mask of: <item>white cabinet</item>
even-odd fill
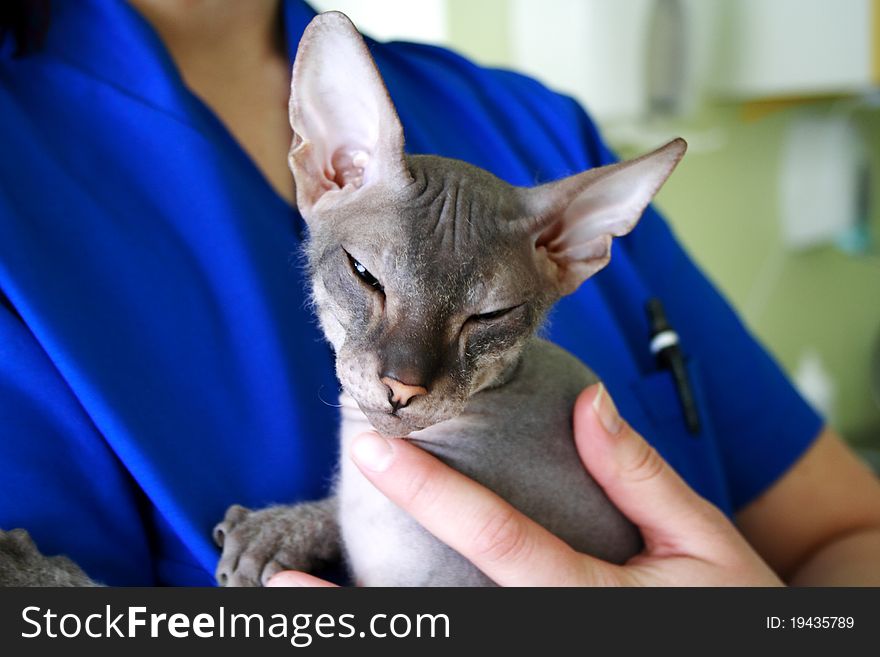
[[[682,94],[678,108],[687,111],[703,96],[738,101],[773,98],[862,93],[878,83],[877,27],[880,23],[880,0],[543,0],[510,0],[509,9],[511,53],[515,66],[580,99],[601,120],[631,120],[646,116],[656,104],[656,91],[675,86],[676,92]],[[660,70],[665,80],[652,80]],[[669,48],[678,40],[681,49]]]
[[[718,14],[716,24],[717,28],[716,62],[709,89],[723,96],[739,99],[846,94],[862,92],[877,83],[874,28],[880,18],[880,3],[873,0],[715,0]]]

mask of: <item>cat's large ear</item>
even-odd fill
[[[289,156],[289,163],[296,182],[298,207],[307,218],[310,210],[325,194],[364,186],[383,179],[408,177],[403,154],[403,131],[391,100],[363,39],[349,19],[340,12],[326,12],[315,17],[307,27],[299,44],[292,75],[289,115],[294,135]]]
[[[569,294],[578,288],[582,282],[609,263],[612,238],[627,234],[633,229],[647,206],[685,153],[686,143],[681,139],[676,139],[657,150],[632,160],[590,170],[558,181],[522,191],[528,214],[528,228],[535,240],[536,254],[551,273],[561,294]]]

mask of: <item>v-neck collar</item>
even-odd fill
[[[51,23],[43,49],[46,55],[58,58],[89,76],[118,89],[129,96],[187,123],[197,123],[194,127],[215,128],[218,120],[188,88],[170,54],[157,33],[147,20],[127,2],[119,0],[79,0],[75,2],[53,2],[51,6]],[[299,41],[306,26],[317,13],[302,0],[282,0],[282,18],[289,59],[292,65]]]
[[[272,186],[266,176],[218,117],[186,84],[170,53],[153,27],[134,7],[124,0],[79,0],[75,2],[52,2],[51,23],[43,51],[47,56],[59,59],[89,77],[111,86],[134,100],[166,114],[215,140],[228,143],[258,172],[268,190],[278,203],[289,211],[300,240],[304,234],[304,223],[299,213]],[[292,66],[300,39],[306,27],[316,14],[315,10],[301,0],[282,0],[282,27],[286,41],[288,58]]]

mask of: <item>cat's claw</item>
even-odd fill
[[[223,521],[214,528],[213,535],[215,541],[223,550],[215,574],[219,586],[252,587],[265,585],[272,576],[283,570],[299,570],[308,571],[336,558],[339,550],[338,529],[326,500],[289,506],[274,506],[256,512],[235,504],[228,509]]]

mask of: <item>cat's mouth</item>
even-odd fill
[[[413,418],[403,417],[395,412],[394,414],[381,410],[372,410],[362,409],[368,420],[379,433],[389,437],[404,437],[411,433],[425,428],[428,424],[418,423]]]
[[[343,387],[340,396],[340,402],[343,414],[353,412],[362,414],[379,433],[389,437],[404,437],[411,433],[425,428],[435,423],[422,417],[414,418],[411,409],[401,409],[392,413],[389,408],[381,408],[371,407],[367,404],[360,401]]]

